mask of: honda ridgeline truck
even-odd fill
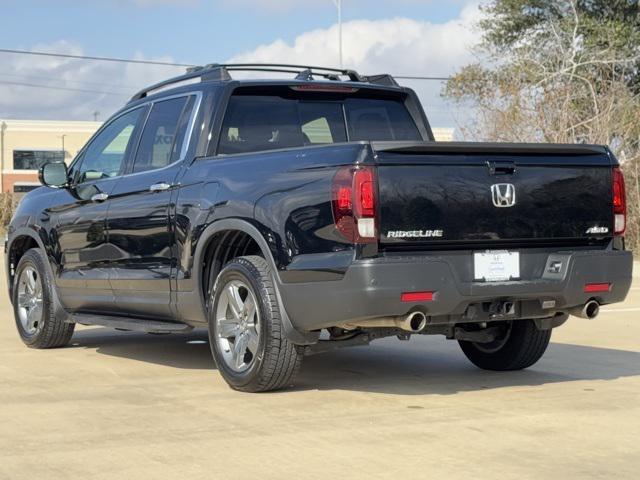
[[[70,341],[76,323],[155,333],[185,332],[195,327],[208,327],[211,351],[222,376],[235,389],[253,392],[289,387],[305,355],[351,345],[363,345],[381,337],[436,333],[458,341],[465,355],[479,368],[504,371],[528,368],[543,356],[552,332],[571,316],[595,318],[600,306],[623,301],[630,287],[633,255],[625,249],[626,206],[624,180],[615,157],[606,146],[436,142],[416,94],[387,75],[362,76],[354,71],[284,65],[212,65],[192,69],[184,75],[142,90],[100,128],[70,164],[48,162],[40,170],[41,187],[24,196],[9,226],[6,251],[8,283],[18,331],[24,343],[33,348],[62,347]],[[234,80],[230,71],[253,70],[293,74],[281,80]]]

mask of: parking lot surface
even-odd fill
[[[36,351],[23,346],[18,336],[3,281],[0,290],[0,479],[39,479],[264,478],[397,478],[501,478],[640,478],[640,279],[636,280],[627,302],[605,308],[595,321],[573,318],[553,334],[551,346],[541,361],[528,371],[499,373],[478,370],[465,359],[457,344],[439,337],[413,337],[408,343],[386,338],[366,347],[351,348],[306,358],[295,389],[269,394],[243,394],[230,390],[215,369],[204,331],[172,336],[157,336],[85,327],[78,328],[69,348]]]

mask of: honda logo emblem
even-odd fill
[[[516,199],[515,188],[513,184],[508,184],[494,184],[491,186],[492,200],[495,207],[502,208],[511,207],[516,204]]]

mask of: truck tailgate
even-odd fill
[[[519,242],[528,245],[569,243],[578,245],[611,237],[613,228],[612,191],[612,160],[605,148],[596,146],[566,145],[441,144],[433,143],[408,144],[374,143],[372,147],[376,154],[380,204],[380,242],[382,246],[446,246],[485,245],[489,248],[500,245],[515,245]]]

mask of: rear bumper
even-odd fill
[[[521,252],[521,276],[525,280],[493,283],[473,282],[473,262],[470,252],[451,252],[446,254],[398,255],[353,262],[341,280],[300,283],[282,283],[280,289],[285,308],[297,330],[308,331],[370,319],[405,315],[416,310],[424,311],[431,325],[487,320],[487,316],[483,314],[483,304],[498,301],[513,301],[516,305],[515,318],[545,318],[595,299],[602,304],[620,302],[625,299],[632,281],[633,260],[631,252],[608,250]],[[405,303],[400,300],[402,292],[427,291],[434,292],[433,301]],[[600,293],[584,293],[586,283],[611,283],[611,291]],[[559,273],[549,273],[550,263],[563,262]],[[543,309],[542,301],[555,301],[555,307]]]

